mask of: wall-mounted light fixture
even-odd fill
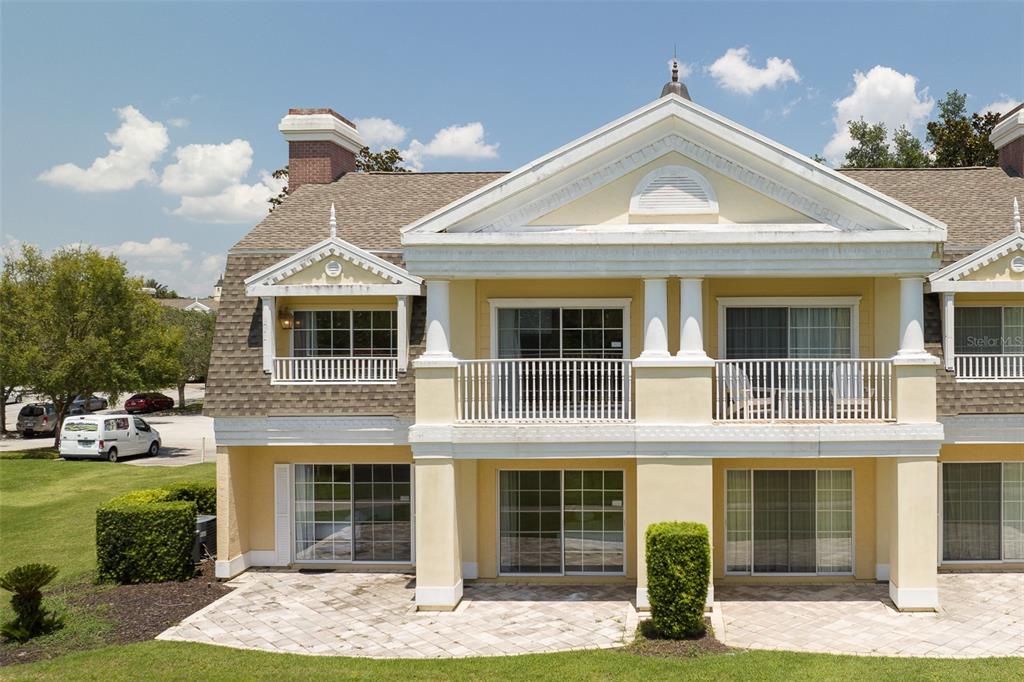
[[[291,329],[293,325],[293,315],[290,310],[285,309],[279,310],[279,322],[282,328],[286,330]]]

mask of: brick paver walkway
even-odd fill
[[[898,613],[888,598],[888,587],[884,584],[857,584],[799,587],[715,586],[717,634],[727,644],[734,647],[832,653],[940,657],[1024,656],[1024,573],[956,573],[939,575],[941,611],[937,613]]]
[[[242,648],[310,654],[358,656],[376,658],[433,658],[522,654],[621,646],[635,630],[637,619],[630,601],[635,589],[628,586],[549,586],[501,584],[467,584],[462,604],[452,613],[417,613],[413,608],[413,577],[393,574],[248,572],[234,581],[238,589],[159,635],[159,639],[200,642]]]

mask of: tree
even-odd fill
[[[883,123],[868,124],[863,118],[857,121],[848,121],[849,132],[856,144],[846,153],[844,167],[853,168],[887,168],[892,166],[892,158],[887,141],[887,131]]]
[[[185,386],[188,381],[206,377],[209,367],[215,324],[215,315],[198,311],[190,311],[171,308],[164,308],[164,322],[172,329],[176,330],[182,341],[176,354],[175,381],[178,391],[178,406],[185,407]]]
[[[143,287],[147,288],[151,288],[155,290],[154,298],[161,299],[178,298],[179,296],[177,292],[166,285],[159,282],[153,278],[148,278],[143,282]]]
[[[45,278],[48,263],[37,248],[23,244],[20,255],[10,252],[4,253],[3,269],[0,278],[0,350],[0,395],[5,406],[8,398],[16,389],[26,387],[30,382],[30,373],[33,363],[40,360],[33,339],[34,324],[33,293],[40,289]],[[0,434],[6,432],[6,409],[0,409]]]
[[[289,189],[288,191],[287,183],[278,195],[267,200],[270,205],[269,212],[271,212],[287,198]],[[287,179],[289,175],[289,168],[287,165],[282,168],[276,170],[272,173],[272,177],[276,179]]]
[[[55,445],[59,445],[60,427],[74,397],[100,391],[108,393],[114,401],[124,392],[161,388],[175,381],[175,357],[182,340],[175,330],[170,330],[162,323],[161,306],[141,290],[139,279],[128,276],[124,263],[114,256],[106,256],[93,249],[82,250],[63,248],[47,259],[44,278],[29,288],[32,322],[29,326],[28,342],[33,360],[25,381],[33,392],[50,399],[57,413]]]
[[[1001,117],[998,113],[990,112],[983,115],[975,113],[968,117],[966,106],[967,95],[954,89],[938,102],[939,120],[927,123],[927,140],[931,144],[935,165],[941,167],[994,166],[998,164],[997,153],[989,138],[992,129]]]
[[[379,152],[373,152],[367,147],[363,147],[356,159],[357,170],[361,172],[410,172],[407,168],[401,165],[403,158],[398,150],[394,148],[389,148]]]
[[[894,149],[892,156],[892,166],[899,168],[923,168],[931,165],[931,159],[918,138],[913,135],[905,125],[901,125],[893,135],[892,142]]]

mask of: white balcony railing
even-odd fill
[[[398,361],[396,357],[276,357],[273,364],[273,383],[308,384],[342,384],[391,383],[397,380]]]
[[[632,420],[632,364],[630,360],[603,359],[492,359],[461,361],[458,368],[457,381],[459,420],[475,422],[535,422],[573,421],[608,422]]]
[[[765,421],[782,420],[805,421],[859,421],[892,419],[893,385],[891,360],[872,359],[752,359],[748,360],[716,360],[714,383],[714,418],[723,421]]]
[[[954,356],[956,378],[961,381],[982,382],[993,382],[997,381],[1018,382],[1024,381],[1024,354],[966,354]]]

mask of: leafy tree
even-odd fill
[[[363,147],[356,159],[357,170],[361,172],[410,172],[407,168],[401,165],[403,158],[398,150],[394,148],[389,148],[379,152],[373,152],[367,147]]]
[[[17,389],[29,385],[33,363],[40,360],[33,343],[34,321],[34,305],[33,294],[41,288],[49,264],[36,247],[23,245],[19,256],[12,252],[5,252],[2,274],[0,278],[0,357],[0,396],[5,404],[10,395]],[[6,431],[6,409],[0,409],[0,434]]]
[[[176,330],[182,341],[176,352],[175,383],[178,390],[178,406],[185,407],[185,386],[188,381],[206,377],[209,367],[215,324],[215,315],[198,311],[191,311],[172,308],[165,308],[164,313],[165,322],[171,329]]]
[[[45,277],[29,288],[32,307],[28,344],[33,360],[26,380],[33,392],[50,399],[57,413],[55,445],[59,445],[60,427],[74,397],[100,391],[108,393],[114,401],[123,392],[159,388],[175,381],[176,355],[182,340],[175,330],[170,330],[162,323],[161,306],[141,290],[140,281],[128,275],[124,264],[114,256],[105,256],[93,249],[81,250],[65,248],[54,253],[46,262]]]
[[[178,298],[179,296],[177,292],[166,285],[159,282],[153,278],[149,278],[144,281],[143,286],[147,288],[151,288],[155,290],[154,298],[161,299]]]
[[[990,132],[1000,118],[1000,114],[991,112],[982,115],[977,113],[968,116],[966,106],[967,95],[954,89],[938,102],[939,114],[938,121],[928,122],[927,127],[927,140],[931,144],[935,165],[941,167],[986,166],[997,166],[997,153],[989,139]]]
[[[288,188],[286,184],[277,196],[267,199],[270,204],[269,212],[271,212],[287,198],[288,194]],[[276,170],[272,173],[272,177],[276,179],[287,179],[289,175],[289,169],[287,165],[282,168]]]
[[[925,150],[921,141],[910,132],[905,125],[901,125],[893,134],[892,143],[894,149],[892,155],[892,166],[899,168],[923,168],[931,165],[931,159]]]
[[[887,141],[887,131],[883,123],[868,124],[863,118],[857,121],[848,121],[849,132],[856,144],[846,153],[844,167],[853,168],[885,168],[893,166],[893,162]]]
[[[15,615],[14,619],[0,625],[0,630],[7,639],[21,642],[25,642],[34,637],[54,631],[63,626],[63,619],[49,612],[42,604],[43,597],[42,589],[56,577],[58,570],[53,564],[23,564],[0,576],[0,588],[12,593],[11,608]]]

